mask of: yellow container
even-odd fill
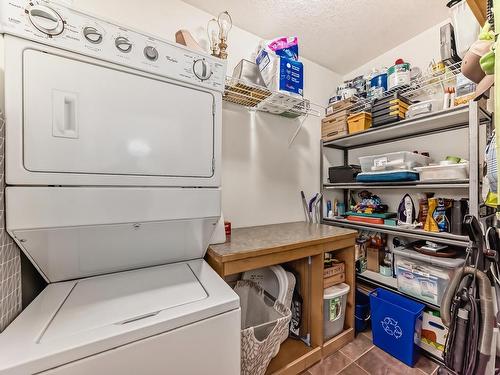
[[[347,120],[349,134],[360,132],[370,128],[372,123],[372,117],[370,113],[366,112],[363,112],[352,115],[350,115]]]

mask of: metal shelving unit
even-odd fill
[[[479,163],[479,126],[491,123],[492,116],[475,101],[466,105],[445,110],[412,119],[403,120],[395,124],[390,124],[325,142],[321,141],[321,154],[320,167],[321,189],[323,194],[328,190],[336,189],[344,191],[345,204],[347,208],[347,198],[350,190],[369,188],[392,189],[468,189],[470,213],[479,217],[479,204],[480,200],[479,191],[480,176]],[[461,128],[468,128],[469,142],[469,180],[451,181],[387,183],[346,183],[324,183],[323,166],[323,154],[325,148],[339,149],[343,151],[343,164],[348,165],[349,150],[406,139],[420,137],[430,134],[452,131]],[[422,230],[363,223],[351,222],[346,220],[330,219],[323,218],[322,223],[358,229],[377,230],[386,233],[421,239],[432,239],[449,244],[463,247],[467,246],[468,241],[466,237],[445,233],[430,233]]]

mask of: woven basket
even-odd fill
[[[239,295],[242,314],[241,349],[241,375],[261,375],[265,374],[267,368],[277,348],[279,348],[283,336],[288,333],[291,316],[291,311],[281,303],[277,301],[270,305],[270,299],[265,296],[263,289],[254,282],[247,280],[240,280],[237,284],[234,290]]]

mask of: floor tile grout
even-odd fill
[[[359,359],[371,350],[372,350],[374,346],[372,342],[372,346],[368,349],[360,354],[360,355],[355,358],[352,358],[348,357],[350,359],[354,362]],[[338,350],[347,357],[347,355],[343,352],[342,353],[342,348]]]
[[[335,373],[337,374],[336,375],[343,373],[341,372],[343,371],[348,367],[354,363],[354,361],[353,361],[349,363],[339,371]]]
[[[362,371],[362,372],[367,374],[370,375],[370,373],[368,372],[360,366],[354,362],[353,363],[354,365]]]

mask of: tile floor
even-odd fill
[[[301,375],[365,375],[369,374],[374,375],[425,375],[436,374],[438,365],[422,355],[414,368],[409,367],[383,351],[372,344],[371,332],[365,332],[358,335],[355,340],[315,365]]]

